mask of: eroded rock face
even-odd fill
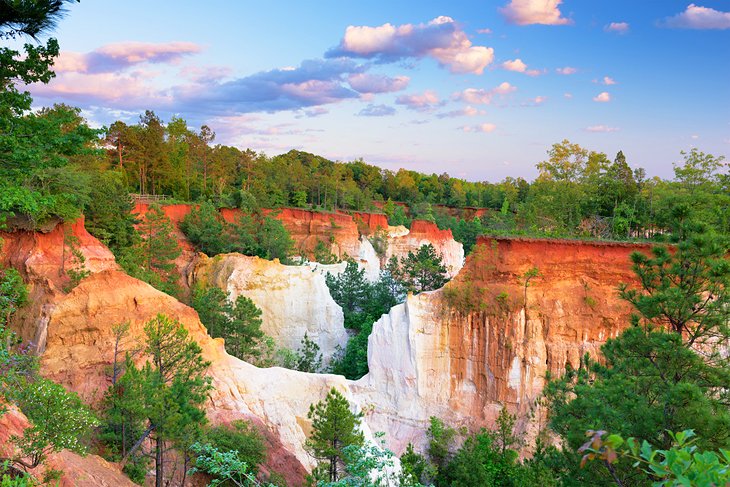
[[[433,245],[437,253],[441,255],[443,262],[447,269],[448,277],[452,278],[459,273],[464,263],[464,252],[462,244],[454,240],[451,230],[439,230],[435,223],[419,220],[414,220],[409,231],[405,233],[397,227],[393,227],[389,233],[388,244],[385,259],[386,261],[393,256],[400,258],[407,256],[408,252],[416,252],[421,246],[429,244]]]
[[[63,471],[59,484],[62,487],[132,487],[136,485],[124,475],[118,465],[106,461],[99,456],[93,455],[82,456],[68,451],[50,454],[45,464],[38,467],[30,472],[37,478],[42,478],[45,471],[51,469]],[[27,418],[15,408],[10,408],[6,413],[0,416],[0,459],[12,454],[10,436],[22,436],[23,432],[29,425]]]
[[[352,399],[346,380],[341,376],[309,374],[279,368],[261,369],[225,354],[222,339],[211,339],[193,309],[144,283],[117,271],[109,270],[90,276],[68,294],[56,298],[48,323],[47,345],[41,359],[41,370],[43,375],[77,392],[88,402],[97,403],[110,383],[109,365],[113,363],[114,336],[111,328],[115,323],[130,322],[129,337],[138,343],[144,342],[143,324],[162,313],[183,323],[193,339],[201,346],[204,358],[212,363],[207,373],[213,380],[207,411],[212,424],[227,423],[235,419],[256,419],[267,428],[265,436],[275,447],[266,463],[268,469],[280,471],[283,464],[288,466],[287,474],[292,485],[299,485],[306,470],[313,466],[313,460],[302,448],[310,424],[307,415],[309,405],[324,398],[331,387],[335,387]]]
[[[232,301],[241,295],[250,298],[262,311],[262,330],[274,339],[278,345],[294,350],[299,348],[305,335],[320,346],[324,362],[328,364],[338,346],[344,349],[348,337],[343,325],[344,319],[342,310],[331,297],[323,275],[305,266],[286,266],[277,262],[234,253],[219,255],[213,258],[200,257],[196,265],[193,278],[196,283],[215,286],[227,292]]]
[[[62,271],[78,265],[72,253],[72,249],[77,249],[84,257],[83,267],[93,273],[103,270],[119,268],[111,251],[85,229],[83,216],[76,221],[58,225],[48,233],[25,231],[18,231],[10,233],[0,232],[2,243],[0,250],[0,262],[18,269],[26,280],[45,281],[50,285],[60,287],[69,281]]]
[[[482,239],[459,276],[440,290],[409,297],[375,324],[369,340],[369,374],[351,385],[361,404],[372,405],[367,421],[374,431],[386,431],[389,446],[399,454],[410,441],[422,446],[429,416],[437,416],[454,425],[471,427],[492,426],[503,403],[519,416],[521,429],[529,433],[536,428],[539,414],[529,423],[528,418],[545,383],[545,373],[561,374],[568,362],[575,367],[584,353],[596,354],[605,340],[616,335],[629,324],[630,307],[617,296],[616,288],[619,282],[634,282],[628,254],[636,250],[648,251],[648,247],[621,244],[513,239]],[[525,272],[537,267],[540,274],[525,287]]]

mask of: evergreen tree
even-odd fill
[[[586,356],[578,370],[569,369],[562,378],[550,381],[545,390],[550,410],[550,425],[566,442],[570,478],[599,485],[618,481],[628,485],[642,485],[643,480],[631,466],[631,461],[623,459],[607,470],[594,465],[579,470],[577,463],[580,459],[576,452],[585,440],[584,433],[588,430],[607,430],[625,437],[631,436],[666,449],[670,448],[673,441],[669,432],[691,429],[698,433],[700,447],[713,448],[727,444],[730,439],[730,416],[727,385],[730,381],[730,368],[724,351],[728,343],[728,313],[727,288],[730,266],[726,258],[728,250],[727,241],[706,233],[689,235],[672,250],[665,247],[655,248],[652,256],[633,254],[632,259],[641,287],[637,289],[621,286],[621,295],[634,305],[638,313],[633,319],[633,325],[616,338],[608,340],[601,349],[604,359],[602,364]]]
[[[320,462],[313,475],[319,480],[335,482],[343,475],[345,457],[342,450],[351,445],[363,445],[364,437],[359,428],[362,415],[351,412],[349,403],[345,397],[333,387],[324,400],[310,406],[308,417],[312,422],[312,433],[305,443],[305,447],[312,456]]]
[[[221,334],[226,342],[226,350],[234,356],[246,360],[250,361],[259,354],[257,347],[258,343],[266,336],[261,329],[262,320],[261,317],[262,312],[249,297],[242,296],[238,296],[233,307],[229,310],[230,319],[226,322]]]
[[[443,286],[448,280],[446,276],[447,270],[432,244],[425,244],[420,247],[416,253],[410,251],[406,257],[401,259],[401,263],[398,276],[409,292],[414,292],[418,293],[437,289]]]
[[[204,202],[196,207],[193,207],[180,224],[180,228],[189,240],[201,251],[211,256],[226,252],[229,250],[224,233],[224,223],[221,219],[217,209],[209,202]]]
[[[250,362],[256,360],[261,352],[259,345],[267,338],[261,328],[261,311],[250,298],[239,295],[234,303],[229,300],[225,292],[215,287],[195,289],[193,295],[193,306],[199,314],[201,320],[206,326],[211,337],[215,338],[220,337],[224,338],[226,351],[233,356]]]
[[[305,332],[300,348],[296,351],[296,369],[303,372],[314,373],[319,373],[322,369],[322,358],[319,345],[315,342],[309,339],[308,334]]]
[[[172,224],[159,205],[151,205],[139,226],[139,232],[142,239],[140,247],[140,253],[143,269],[148,272],[156,274],[167,292],[174,292],[176,286],[175,265],[174,260],[180,255],[181,251],[175,238]]]
[[[209,363],[203,360],[200,347],[190,337],[182,324],[163,315],[159,315],[145,324],[146,343],[144,351],[149,361],[139,370],[133,363],[129,364],[123,378],[129,375],[131,384],[129,393],[136,394],[141,404],[135,406],[147,423],[147,428],[127,453],[123,463],[127,462],[148,436],[153,439],[156,479],[154,484],[158,487],[164,485],[164,474],[165,454],[171,441],[176,447],[183,443],[195,443],[189,440],[190,436],[202,434],[200,428],[205,422],[205,412],[202,406],[207,398],[207,393],[210,388],[210,379],[204,375]]]

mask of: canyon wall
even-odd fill
[[[84,230],[82,221],[45,235],[23,232],[4,234],[4,262],[18,268],[31,286],[31,304],[18,314],[12,327],[41,351],[41,373],[82,395],[89,402],[96,403],[109,385],[108,369],[113,360],[113,324],[130,322],[130,339],[142,343],[144,323],[161,312],[180,321],[202,347],[214,385],[207,408],[213,424],[225,424],[237,418],[253,419],[265,434],[270,453],[265,468],[283,472],[294,486],[314,463],[302,446],[311,426],[307,416],[309,405],[323,398],[334,386],[365,411],[365,430],[386,432],[387,445],[399,454],[410,441],[422,447],[429,416],[439,416],[450,424],[472,428],[492,425],[503,404],[520,417],[519,427],[530,434],[544,418],[534,404],[544,385],[546,373],[560,374],[568,363],[577,365],[582,354],[595,353],[603,342],[627,327],[630,308],[616,296],[618,282],[634,282],[628,257],[633,250],[649,251],[647,246],[592,242],[482,238],[459,274],[442,289],[410,297],[376,322],[369,340],[368,360],[371,373],[352,383],[339,376],[308,374],[278,368],[260,369],[225,354],[221,339],[211,339],[193,309],[120,271],[110,252]],[[208,280],[233,294],[251,293],[270,317],[279,312],[281,339],[295,330],[318,332],[332,341],[341,340],[341,310],[332,302],[323,282],[322,271],[342,268],[342,264],[314,269],[308,266],[292,267],[239,255],[225,255],[210,259],[202,258],[190,278]],[[390,228],[389,250],[394,256],[427,241],[447,250],[453,266],[458,261],[460,247],[451,243],[450,232],[441,232],[432,225],[416,222],[410,232]],[[63,292],[64,235],[75,234],[91,275],[68,293]],[[296,327],[284,322],[298,315]],[[535,268],[538,276],[525,278]]]
[[[307,416],[309,405],[323,399],[333,386],[356,404],[346,380],[342,376],[310,374],[278,368],[261,369],[225,354],[223,340],[210,338],[194,310],[173,298],[118,270],[111,254],[79,224],[72,226],[83,245],[80,250],[87,256],[97,255],[90,267],[91,274],[66,294],[54,281],[61,275],[56,245],[48,246],[58,235],[36,235],[19,232],[4,235],[4,261],[20,269],[30,286],[31,304],[18,313],[12,325],[13,329],[34,342],[41,357],[41,374],[80,394],[86,402],[97,405],[110,383],[109,371],[114,359],[114,325],[127,322],[130,326],[125,349],[135,348],[144,341],[144,324],[161,313],[180,321],[203,350],[203,357],[212,363],[208,371],[213,386],[207,406],[208,416],[213,424],[227,424],[236,419],[248,419],[257,424],[265,438],[269,454],[263,469],[282,473],[291,485],[300,485],[304,476],[315,462],[302,448],[311,424]],[[9,429],[0,423],[0,431]],[[299,269],[304,272],[313,272],[305,268]]]
[[[132,487],[136,485],[122,472],[118,465],[108,462],[96,455],[82,456],[65,450],[58,453],[50,454],[44,464],[37,467],[33,472],[38,478],[42,477],[42,473],[52,469],[59,470],[63,473],[57,484],[53,483],[59,487]],[[16,408],[12,407],[0,416],[0,458],[6,458],[13,453],[10,447],[11,443],[10,436],[22,436],[23,432],[29,425],[27,418]]]
[[[367,422],[374,431],[387,431],[388,446],[400,454],[411,441],[422,448],[429,416],[438,416],[453,425],[471,428],[493,425],[502,405],[519,416],[521,430],[532,434],[544,418],[535,405],[545,383],[545,373],[560,374],[568,363],[575,367],[584,353],[596,354],[605,340],[616,335],[629,324],[630,307],[616,295],[618,282],[634,282],[628,255],[635,250],[648,251],[649,247],[612,243],[515,239],[482,239],[459,275],[440,290],[409,297],[376,322],[369,340],[368,355],[370,373],[351,386],[368,412]],[[540,272],[525,285],[526,275],[532,268]]]
[[[450,278],[456,275],[463,264],[464,254],[462,245],[454,240],[450,230],[440,230],[431,222],[416,220],[412,222],[410,230],[403,227],[389,227],[384,214],[360,212],[345,213],[341,212],[331,213],[294,208],[273,209],[263,210],[281,221],[293,240],[295,253],[311,261],[315,260],[314,252],[318,243],[339,259],[353,258],[365,270],[368,278],[374,281],[378,277],[380,270],[391,256],[405,257],[409,251],[416,251],[422,245],[430,243],[442,257]],[[195,256],[193,248],[179,229],[179,224],[191,209],[192,205],[162,205],[163,211],[170,219],[176,229],[175,234],[183,252],[176,262],[178,268],[186,280]],[[380,230],[386,241],[384,254],[379,256],[374,249],[370,239],[375,237]],[[242,214],[240,209],[221,208],[220,212],[223,219],[231,224]],[[149,205],[145,203],[137,203],[133,212],[141,218],[148,211]]]
[[[233,302],[239,296],[249,297],[262,311],[262,330],[274,339],[277,344],[296,351],[300,346],[305,334],[320,347],[325,365],[329,363],[338,348],[346,348],[348,337],[343,325],[344,319],[342,310],[331,297],[323,275],[307,266],[286,266],[273,261],[233,253],[209,258],[202,256],[197,262],[191,278],[197,283],[216,286],[225,291]]]

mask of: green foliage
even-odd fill
[[[346,473],[344,449],[350,445],[361,446],[364,442],[363,434],[359,429],[362,415],[351,412],[349,402],[340,392],[333,387],[324,400],[310,406],[308,417],[312,422],[312,431],[304,446],[312,456],[319,461],[319,465],[313,474],[317,480],[322,480],[326,482],[336,482]]]
[[[11,441],[17,449],[11,459],[12,463],[28,468],[35,468],[43,462],[49,454],[66,449],[83,454],[88,450],[85,441],[91,433],[91,428],[97,425],[97,421],[92,414],[75,393],[67,392],[62,386],[43,378],[25,382],[8,397],[15,402],[31,423],[31,427],[25,429],[22,436],[12,436]]]
[[[308,334],[305,332],[300,348],[296,352],[296,362],[295,369],[301,371],[311,373],[320,373],[322,370],[322,358],[319,345],[315,342],[309,339]]]
[[[237,451],[220,451],[212,445],[203,443],[195,443],[191,446],[191,450],[196,456],[196,466],[190,470],[190,474],[199,471],[211,475],[213,478],[209,485],[213,487],[221,485],[234,485],[240,487],[258,486],[261,485],[256,479],[255,473],[251,470],[248,464],[240,459]]]
[[[442,258],[436,252],[435,248],[430,243],[421,246],[416,252],[409,251],[408,255],[401,259],[399,268],[395,277],[403,283],[407,291],[417,293],[434,290],[443,286],[448,280],[446,276],[447,269],[442,262]]]
[[[206,421],[204,406],[210,386],[210,378],[204,375],[209,363],[203,360],[200,347],[190,337],[182,324],[163,315],[159,315],[145,324],[144,329],[146,338],[143,352],[149,358],[141,369],[128,359],[124,374],[108,393],[105,401],[110,409],[106,416],[111,422],[109,430],[114,431],[114,424],[138,430],[145,428],[127,451],[122,461],[123,465],[136,455],[146,438],[151,437],[154,445],[156,485],[161,486],[164,482],[164,457],[170,443],[184,452],[203,435],[202,429]],[[126,440],[124,431],[116,441],[117,445]]]
[[[266,450],[263,437],[249,421],[237,420],[231,423],[230,427],[220,426],[209,428],[205,434],[205,442],[220,452],[235,452],[238,461],[244,463],[248,466],[249,471],[255,477],[258,473],[258,466],[266,460]]]
[[[427,430],[426,435],[429,441],[427,452],[430,459],[440,470],[444,469],[450,460],[455,439],[457,435],[457,431],[444,423],[441,419],[433,416],[429,418],[430,424]]]
[[[403,286],[392,275],[390,270],[392,266],[382,272],[378,282],[371,283],[365,278],[364,269],[360,269],[356,262],[349,260],[347,264],[345,271],[339,275],[327,274],[326,281],[331,295],[337,304],[342,307],[344,315],[346,327],[357,330],[357,335],[349,340],[347,345],[341,356],[333,361],[330,368],[333,373],[340,374],[350,379],[357,380],[368,372],[367,357],[367,344],[374,322],[404,298]]]
[[[730,415],[726,385],[730,382],[730,368],[721,349],[727,342],[727,303],[728,264],[725,258],[728,248],[724,240],[707,233],[688,234],[672,251],[664,247],[654,248],[652,257],[636,254],[631,256],[641,286],[639,290],[621,286],[621,295],[634,305],[638,314],[633,318],[634,325],[616,338],[608,340],[601,349],[605,362],[599,363],[586,356],[578,370],[569,369],[562,378],[550,381],[545,390],[550,412],[550,426],[564,439],[570,475],[585,482],[604,483],[617,479],[625,483],[638,482],[630,461],[620,460],[608,470],[591,465],[584,469],[577,469],[578,456],[574,454],[581,445],[584,431],[605,428],[624,437],[633,437],[668,450],[674,441],[668,431],[694,430],[699,434],[698,447],[712,449],[726,445],[730,439]]]
[[[320,240],[318,240],[315,246],[313,251],[314,261],[323,264],[334,264],[339,262],[338,256],[332,253],[330,248],[327,244]]]
[[[172,224],[159,205],[151,205],[138,227],[140,238],[133,247],[129,247],[120,251],[119,262],[126,272],[133,277],[144,281],[162,291],[175,296],[181,292],[177,282],[178,278],[174,261],[181,253]]]
[[[261,311],[250,298],[243,296],[238,296],[235,302],[230,301],[224,291],[215,287],[203,288],[199,287],[194,289],[192,303],[193,307],[198,311],[201,321],[205,324],[212,338],[224,337],[226,350],[230,354],[243,360],[252,361],[261,355],[260,344],[265,335],[261,328]]]
[[[208,202],[202,202],[197,207],[193,207],[180,224],[180,228],[186,236],[190,242],[207,255],[212,256],[229,251],[229,245],[224,235],[224,223],[213,203]]]
[[[653,247],[651,257],[636,251],[631,256],[634,270],[641,284],[640,289],[631,289],[623,284],[620,289],[622,298],[630,302],[645,321],[684,335],[688,346],[718,340],[727,340],[730,335],[730,261],[726,257],[730,249],[730,237],[717,235],[696,224],[682,222],[678,229],[678,237],[682,238],[673,250],[663,246]]]
[[[632,467],[639,470],[654,487],[678,487],[683,486],[712,487],[730,484],[730,450],[721,448],[717,451],[700,451],[694,443],[696,436],[692,429],[677,433],[668,433],[673,443],[669,449],[656,449],[645,440],[641,442],[632,437],[625,440],[619,435],[613,434],[603,438],[606,432],[588,430],[585,435],[590,438],[578,451],[584,454],[581,465],[593,460],[602,460],[610,473],[614,465],[621,457],[634,462]]]
[[[374,435],[380,439],[380,446],[369,442],[359,445],[350,445],[344,448],[343,452],[346,475],[338,480],[333,482],[321,481],[317,483],[317,487],[382,487],[394,485],[416,487],[421,485],[409,475],[397,475],[394,471],[394,454],[384,446],[383,433]]]
[[[124,249],[134,246],[139,238],[134,227],[136,220],[132,213],[133,207],[123,175],[117,171],[104,171],[94,175],[90,188],[89,199],[84,208],[85,224],[86,229],[105,244],[118,257]]]

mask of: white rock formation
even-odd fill
[[[338,346],[343,348],[347,345],[348,336],[343,325],[344,319],[342,310],[330,296],[323,274],[307,266],[285,266],[280,263],[234,253],[217,256],[211,259],[204,258],[197,264],[194,279],[205,281],[226,291],[232,301],[239,296],[248,296],[262,311],[262,330],[274,339],[277,344],[294,350],[298,349],[305,334],[320,347],[324,363],[329,363]]]

